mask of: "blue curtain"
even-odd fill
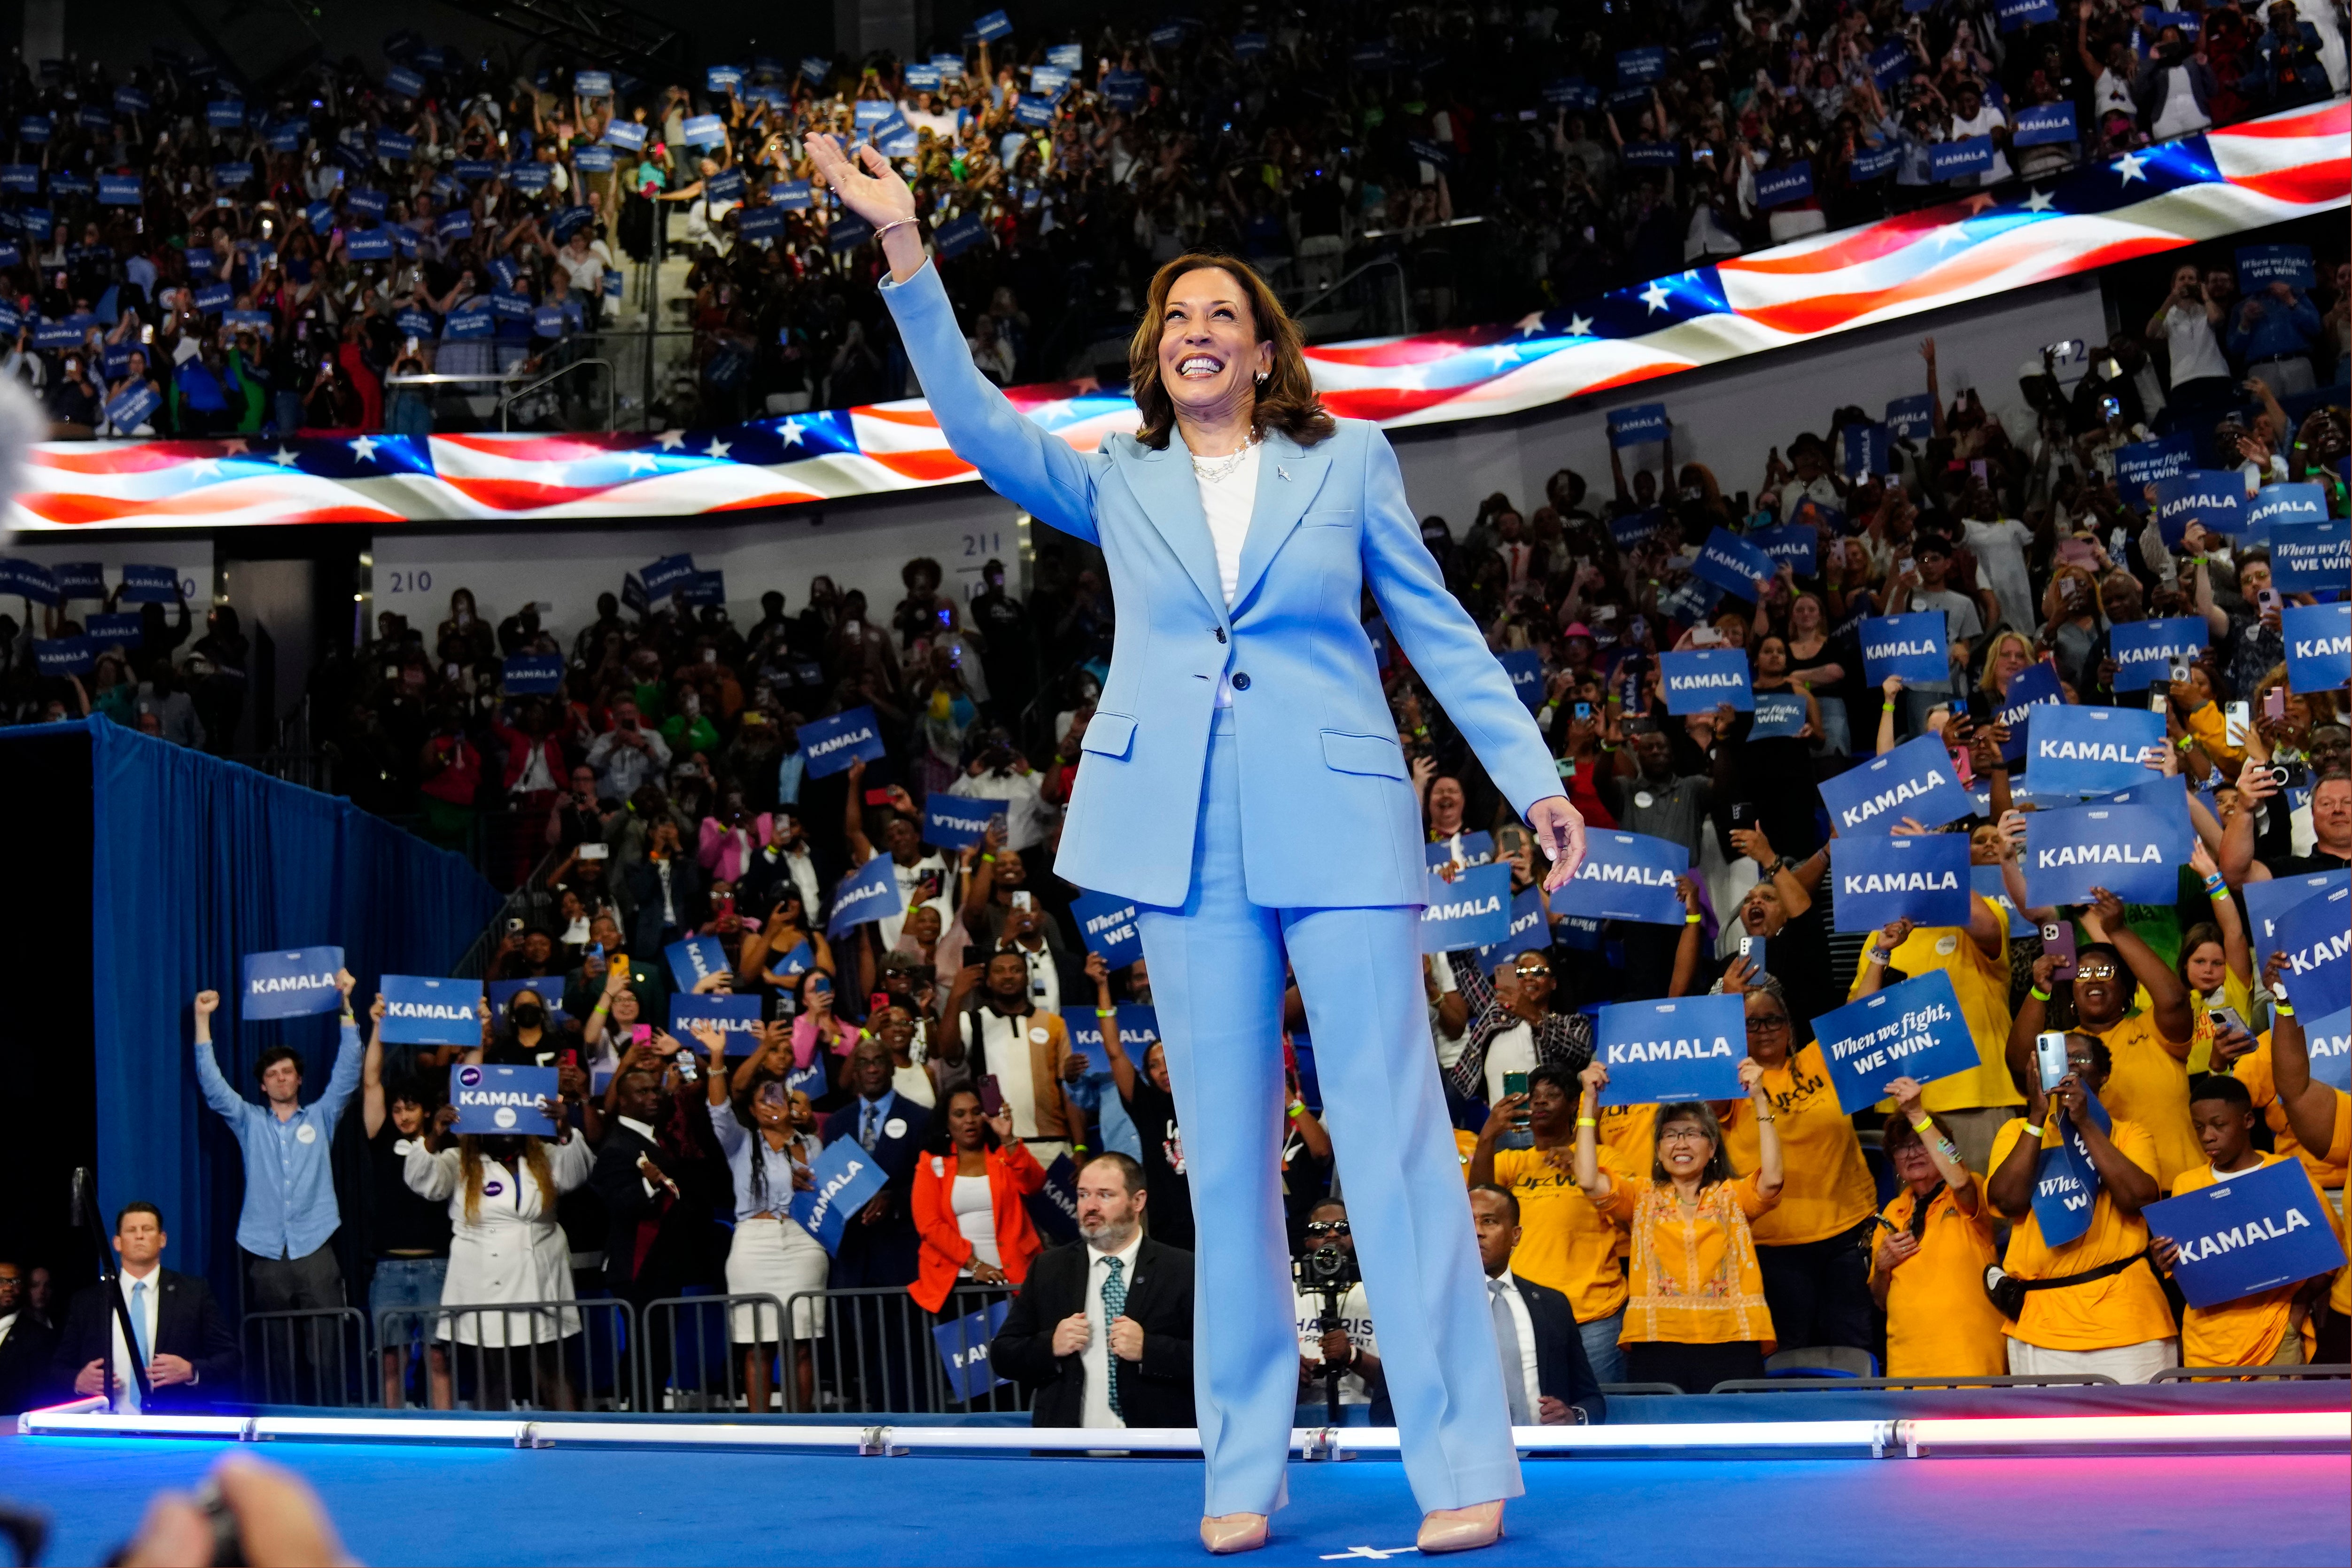
[[[95,719],[88,721],[92,766],[93,1006],[100,1202],[108,1215],[134,1197],[155,1202],[166,1215],[170,1266],[206,1275],[229,1303],[238,1300],[242,1272],[234,1238],[243,1182],[237,1149],[224,1122],[201,1101],[193,1070],[191,996],[207,987],[224,994],[213,1030],[224,1075],[248,1097],[257,1093],[251,1067],[262,1049],[282,1041],[304,1052],[308,1093],[325,1084],[338,1037],[332,1016],[243,1025],[236,1013],[243,954],[275,948],[332,943],[344,948],[362,1021],[383,973],[444,975],[499,907],[499,897],[462,858],[436,848],[338,799]],[[358,1100],[336,1139],[347,1282],[355,1220],[361,1212]]]

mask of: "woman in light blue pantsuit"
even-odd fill
[[[1208,1485],[1202,1539],[1213,1551],[1254,1548],[1282,1501],[1297,1358],[1276,1147],[1283,1083],[1279,1027],[1286,955],[1305,1000],[1338,1160],[1427,1552],[1486,1544],[1499,1533],[1503,1500],[1521,1491],[1487,1299],[1426,1022],[1417,927],[1428,889],[1418,813],[1359,605],[1369,585],[1394,637],[1554,860],[1550,885],[1562,885],[1583,857],[1583,823],[1565,798],[1534,722],[1423,549],[1392,450],[1378,427],[1323,413],[1290,321],[1253,271],[1223,258],[1183,258],[1160,270],[1129,361],[1143,429],[1084,456],[1023,417],[975,368],[937,272],[927,265],[909,191],[871,146],[854,167],[828,138],[809,144],[825,180],[879,233],[893,275],[883,289],[947,442],[998,491],[1044,521],[1103,549],[1119,607],[1113,660],[1090,724],[1055,870],[1080,887],[1136,900],[1186,1152],[1197,1229],[1194,1365]]]

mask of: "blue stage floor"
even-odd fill
[[[257,1450],[306,1476],[325,1498],[350,1548],[366,1563],[1093,1564],[1208,1562],[1192,1534],[1202,1491],[1198,1460],[929,1457],[886,1458],[730,1451],[509,1449],[282,1442]],[[1512,1504],[1507,1541],[1463,1563],[2346,1564],[2352,1562],[2352,1515],[2344,1456],[2335,1455],[1764,1461],[1548,1459],[1527,1464],[1528,1496]],[[48,1510],[55,1524],[48,1563],[96,1563],[130,1534],[152,1489],[191,1483],[223,1449],[217,1443],[0,1436],[0,1496]],[[1399,1465],[1360,1460],[1291,1467],[1292,1507],[1277,1517],[1269,1549],[1239,1561],[1261,1564],[1374,1561],[1371,1552],[1410,1546],[1418,1520]]]

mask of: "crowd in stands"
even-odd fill
[[[2254,498],[2296,484],[2347,516],[2346,265],[2330,257],[2315,297],[2283,284],[2242,297],[2225,261],[2181,267],[2143,322],[2091,349],[2079,384],[2031,375],[2016,406],[1940,387],[1933,339],[1919,345],[1931,426],[1858,465],[1868,411],[1816,409],[1757,476],[1614,459],[1607,491],[1563,468],[1528,504],[1495,493],[1462,526],[1431,514],[1422,537],[1498,655],[1536,657],[1538,721],[1589,824],[1668,841],[1685,856],[1674,924],[1544,916],[1542,932],[1425,960],[1430,1026],[1491,1276],[1517,1281],[1515,1311],[1560,1369],[1523,1402],[1545,1419],[1597,1418],[1603,1384],[1759,1375],[1775,1348],[1869,1355],[1895,1376],[2099,1373],[2137,1383],[2166,1367],[2347,1360],[2346,1278],[2321,1276],[2218,1308],[2185,1309],[2168,1275],[2179,1238],[2149,1235],[2147,1205],[2280,1160],[2296,1161],[2340,1217],[2352,1099],[2316,1078],[2293,992],[2245,910],[2249,886],[2352,866],[2347,693],[2291,684],[2281,616],[2317,599],[2273,587],[2270,549],[2188,522],[2168,532],[2118,465],[2168,434]],[[457,594],[431,633],[383,616],[376,638],[313,678],[346,788],[448,836],[483,809],[517,814],[531,874],[491,935],[478,1047],[387,1047],[348,975],[341,1043],[325,1092],[305,1102],[299,1053],[264,1054],[256,1104],[215,1063],[209,992],[194,1002],[196,1073],[244,1149],[247,1310],[358,1301],[331,1240],[340,1226],[378,1310],[590,1298],[895,1287],[942,1318],[1053,1271],[1033,1205],[1062,1162],[1081,1245],[1126,1261],[1192,1240],[1182,1140],[1161,1049],[1125,1026],[1152,1001],[1148,965],[1089,951],[1053,860],[1118,613],[1097,556],[1046,539],[1025,601],[994,563],[968,604],[917,559],[887,607],[819,578],[797,611],[773,588],[750,627],[677,598],[560,630]],[[2017,865],[2035,812],[2055,805],[2005,752],[2010,692],[2045,668],[2064,704],[2161,711],[2167,743],[2144,759],[2151,786],[2181,775],[2195,838],[2171,901],[2032,908]],[[1962,924],[1838,932],[1822,782],[1928,736],[1979,797],[1951,831],[2000,879]],[[1007,1323],[999,1365],[1080,1425],[1189,1401],[1188,1315],[1055,1275]],[[1380,1407],[1378,1327],[1344,1267],[1349,1227],[1315,1089],[1315,1049],[1295,990],[1281,1146],[1286,1215],[1300,1265],[1300,1398]],[[1604,1004],[1717,992],[1743,998],[1745,1100],[1604,1107],[1592,1016]],[[1404,658],[1383,654],[1393,713],[1440,875],[1505,860],[1517,893],[1541,883],[1544,860]],[[1834,1091],[1812,1022],[1851,1000],[1938,971],[1951,980],[1979,1065],[1851,1107]],[[471,1062],[559,1068],[561,1137],[449,1137],[445,1068]],[[1668,712],[1661,656],[1709,646],[1743,654],[1755,691],[1802,698],[1802,727],[1764,738],[1747,711]],[[849,1138],[889,1173],[830,1255],[785,1215],[823,1148]],[[811,1315],[738,1322],[749,1389],[821,1402]],[[1922,610],[1945,615],[1944,679],[1864,679],[1863,622]],[[2032,1200],[2041,1155],[2072,1132],[2100,1175],[2087,1231],[2046,1240]],[[1694,574],[1704,545],[1810,525],[1814,560],[1730,593]],[[2117,628],[2186,616],[2208,635],[2153,687],[2122,679]],[[175,694],[169,629],[95,698],[171,734],[150,693]],[[453,1381],[446,1352],[385,1347],[387,1400],[500,1399]],[[804,753],[803,725],[870,708],[884,755],[830,772]],[[756,1033],[668,1028],[677,996],[757,996]],[[839,923],[835,891],[887,859],[900,912]],[[928,804],[950,796],[996,805],[977,843],[929,843]],[[570,669],[555,696],[504,694],[505,658],[558,653]],[[0,1325],[58,1314],[21,1293],[38,1272],[0,1263]],[[575,1398],[548,1348],[580,1328],[562,1316],[539,1324],[540,1389]],[[364,1137],[368,1190],[337,1190],[329,1144]],[[694,977],[665,954],[707,937],[725,962]],[[97,1354],[68,1335],[56,1375],[88,1382]],[[1984,1283],[1992,1263],[2030,1288],[2001,1305]],[[2045,1031],[2064,1036],[2064,1075],[2036,1060]],[[200,649],[236,632],[219,610]]]
[[[462,57],[404,32],[385,40],[383,61],[320,63],[287,88],[250,99],[219,63],[163,49],[129,73],[84,60],[18,66],[0,114],[16,137],[0,181],[0,368],[37,390],[59,435],[217,437],[433,429],[436,388],[415,375],[535,378],[575,361],[622,296],[625,264],[683,253],[694,376],[647,416],[699,426],[910,395],[903,353],[870,289],[878,252],[829,199],[801,146],[811,130],[871,137],[906,169],[970,316],[975,359],[1002,383],[1059,381],[1115,362],[1142,283],[1157,262],[1203,247],[1248,257],[1299,303],[1368,260],[1396,262],[1420,329],[1503,318],[1977,187],[2031,177],[2347,90],[2344,9],[2326,0],[2158,8],[2110,0],[1758,5],[1693,1],[1582,15],[1419,7],[1220,8],[1213,21],[1117,22],[1064,41],[996,25],[927,58],[713,63],[682,83],[498,51]]]

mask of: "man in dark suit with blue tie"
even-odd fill
[[[827,1118],[822,1131],[826,1145],[849,1138],[868,1151],[886,1175],[886,1186],[845,1226],[829,1279],[834,1289],[908,1285],[919,1273],[919,1238],[911,1217],[909,1196],[916,1157],[919,1152],[930,1111],[897,1095],[891,1086],[895,1066],[888,1047],[869,1036],[854,1047],[846,1079],[856,1098]]]
[[[57,1377],[81,1396],[103,1392],[110,1361],[115,1398],[137,1397],[127,1355],[143,1355],[151,1384],[142,1409],[202,1409],[236,1400],[240,1358],[237,1344],[205,1279],[161,1268],[159,1261],[167,1240],[160,1211],[152,1204],[133,1201],[119,1213],[113,1243],[121,1263],[119,1278],[84,1289],[73,1298],[56,1353]],[[121,1345],[114,1299],[118,1291],[129,1312],[133,1344]]]
[[[1508,1263],[1521,1236],[1516,1195],[1501,1186],[1484,1184],[1470,1188],[1469,1197],[1514,1426],[1600,1424],[1606,1419],[1606,1403],[1589,1363],[1569,1299],[1562,1292],[1512,1274]]]

